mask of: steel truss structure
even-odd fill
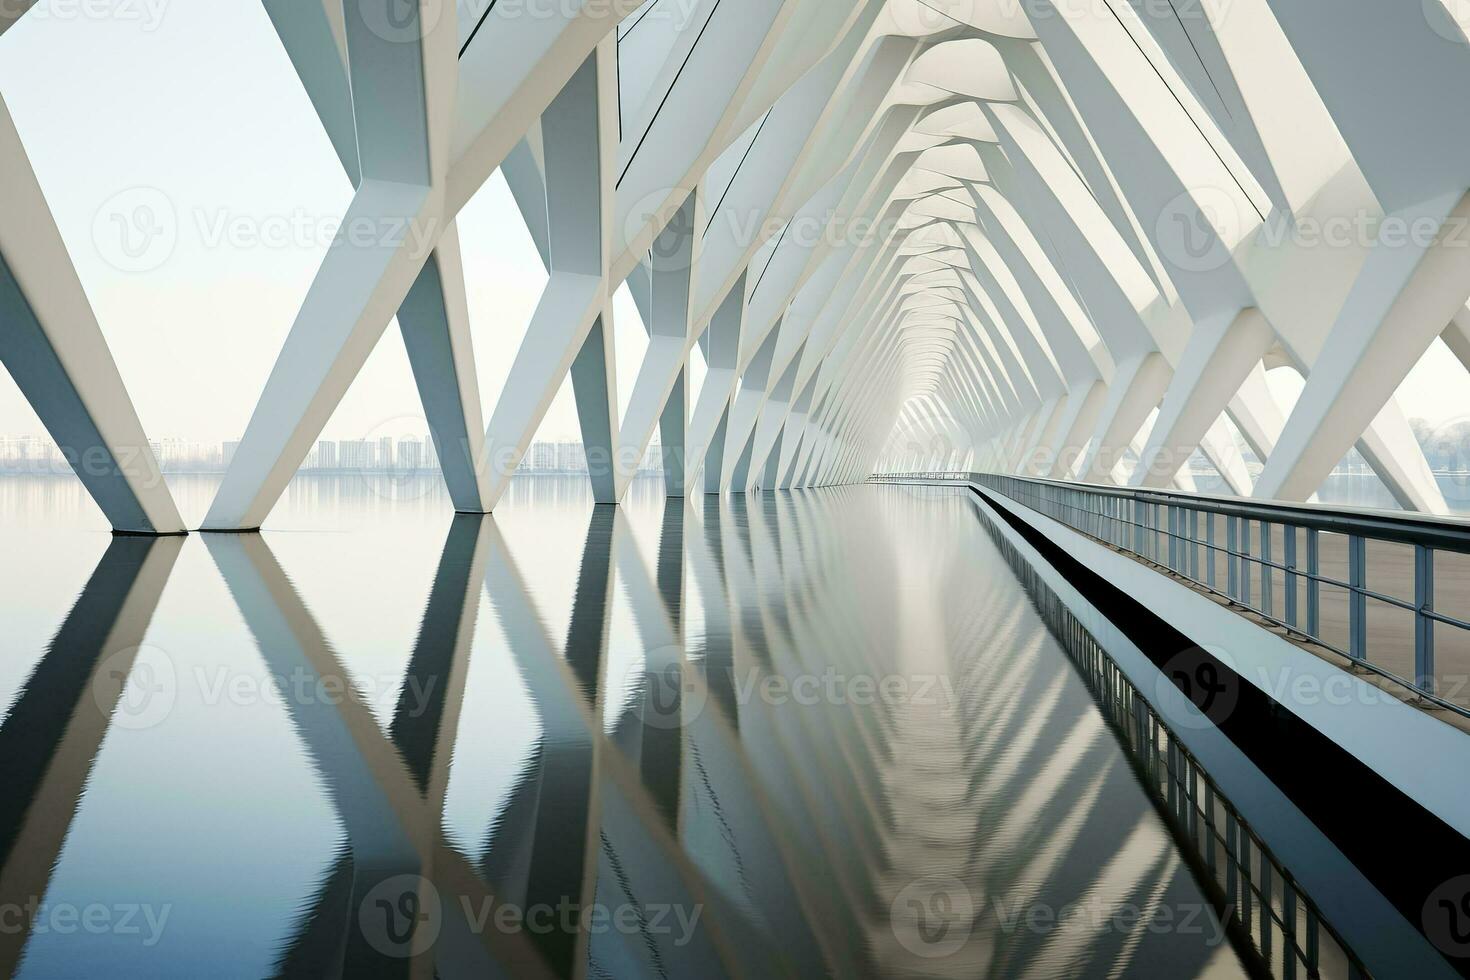
[[[494,509],[561,385],[570,375],[597,500],[618,502],[658,431],[670,496],[857,482],[881,467],[979,469],[1187,490],[1186,460],[1202,449],[1237,494],[1304,501],[1354,446],[1405,508],[1440,513],[1445,503],[1394,393],[1437,336],[1470,365],[1470,129],[1453,121],[1454,93],[1470,91],[1470,16],[1453,4],[1262,0],[459,0],[261,0],[356,191],[343,226],[409,227],[413,234],[364,236],[327,250],[204,523],[206,531],[259,528],[395,315],[457,511]],[[185,529],[7,110],[0,104],[0,356],[116,530],[175,534]],[[455,216],[498,168],[509,184],[550,277],[497,404],[481,405]],[[650,337],[626,412],[619,412],[610,297],[627,282]],[[1264,372],[1286,364],[1306,383],[1289,413],[1274,399]],[[688,364],[697,345],[709,369],[693,399]],[[1255,479],[1235,449],[1237,432],[1265,466]],[[13,3],[0,31],[25,13]]]

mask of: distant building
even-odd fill
[[[343,440],[338,443],[338,468],[344,470],[366,471],[373,468],[374,462],[374,445],[366,440]]]
[[[383,436],[377,440],[376,468],[381,471],[391,471],[395,469],[395,447],[393,438],[389,436]]]
[[[422,444],[418,439],[409,437],[400,440],[397,446],[396,467],[399,471],[406,473],[414,473],[422,468]]]
[[[335,470],[338,466],[337,442],[324,440],[317,443],[316,464],[318,469]]]
[[[563,473],[569,473],[582,472],[586,470],[586,457],[581,443],[571,442],[556,443],[556,470]]]
[[[650,444],[639,466],[639,471],[644,473],[662,470],[662,452],[660,443],[656,441]]]

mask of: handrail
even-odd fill
[[[1357,511],[1323,505],[1253,500],[995,474],[934,471],[874,476],[872,483],[934,482],[967,484],[993,491],[1115,548],[1162,567],[1297,636],[1350,660],[1350,664],[1403,685],[1424,701],[1470,718],[1470,677],[1444,677],[1435,671],[1435,633],[1441,627],[1470,633],[1470,622],[1434,609],[1436,552],[1470,554],[1470,523],[1431,516]],[[1368,587],[1367,543],[1373,540],[1413,546],[1413,599],[1402,598]],[[1369,650],[1368,603],[1405,612],[1413,621],[1413,636],[1379,635]],[[1323,588],[1341,591],[1346,601],[1346,649],[1331,641],[1322,625]],[[1322,533],[1341,536],[1346,542],[1347,580],[1324,574],[1321,565]],[[1386,666],[1396,659],[1405,661],[1412,648],[1413,677]],[[1219,559],[1224,558],[1224,583],[1219,583]],[[1282,609],[1276,609],[1278,573]],[[1273,554],[1279,536],[1272,529],[1279,529],[1280,559]]]
[[[1101,495],[1163,503],[1216,514],[1292,524],[1340,534],[1360,534],[1365,537],[1408,544],[1422,544],[1442,550],[1470,553],[1470,520],[1414,513],[1357,509],[1336,505],[1240,498],[1208,494],[1057,480],[1044,478],[956,471],[934,471],[924,473],[878,474],[870,478],[870,482],[909,482],[916,479],[957,482],[980,482],[980,478],[993,476],[1024,480],[1029,483],[1071,489],[1079,488]]]

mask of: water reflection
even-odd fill
[[[351,503],[322,531],[288,512],[286,530],[152,542],[115,540],[3,719],[0,902],[32,910],[20,930],[0,931],[0,965],[26,976],[75,975],[102,961],[116,973],[312,976],[968,976],[1241,975],[1244,970],[1092,701],[961,495],[874,488],[667,502],[655,490],[621,508],[599,507],[558,481],[542,493],[527,487],[492,518],[440,515],[414,504]],[[115,927],[66,931],[55,909],[109,900],[129,888],[170,913],[153,941]],[[139,859],[119,845],[142,800],[193,828]],[[1194,916],[1199,930],[1125,928],[1086,909]],[[243,809],[251,827],[213,830],[222,806]],[[396,640],[405,617],[418,622],[411,641]],[[342,604],[340,591],[384,599]]]
[[[137,659],[138,650],[181,546],[181,540],[120,537],[112,541],[23,692],[11,706],[0,732],[0,827],[0,909],[28,909],[32,896],[42,895],[73,818],[93,760],[99,750],[112,713]],[[7,924],[0,932],[0,974],[13,975],[24,944],[25,930]]]

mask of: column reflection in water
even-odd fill
[[[333,606],[297,589],[273,549],[361,555],[330,534],[307,541],[269,532],[113,545],[0,729],[9,786],[3,896],[46,892],[48,875],[76,875],[60,844],[108,728],[91,692],[102,661],[120,691],[136,664],[107,657],[140,644],[179,548],[217,572],[267,676],[305,678],[303,690],[340,692],[331,698],[291,695],[247,725],[210,705],[167,721],[169,739],[200,739],[222,726],[260,747],[238,778],[302,766],[337,822],[337,847],[321,852],[286,904],[257,881],[233,895],[224,881],[178,893],[175,931],[146,961],[157,975],[194,975],[209,947],[192,914],[213,904],[272,903],[274,933],[250,938],[272,950],[270,972],[284,976],[963,976],[1242,975],[1240,963],[1078,679],[961,496],[868,488],[667,501],[649,492],[623,508],[597,507],[560,481],[522,483],[494,517],[454,517],[440,538],[420,508],[405,525],[338,529],[388,540],[378,568],[342,567],[343,576],[395,575],[408,547],[436,549],[432,581],[401,593],[422,615],[389,711],[375,711],[333,635]],[[301,881],[284,841],[208,838],[178,851],[206,879],[211,848],[246,850],[262,881]],[[1073,908],[1196,914],[1199,932],[1117,928],[1112,918]],[[46,965],[68,962],[52,936],[5,936],[0,953],[26,973],[28,943],[44,942]],[[206,643],[211,634],[165,602],[158,628]],[[317,822],[306,797],[252,801],[265,813]],[[173,793],[169,806],[202,812],[222,790],[201,780],[195,793]],[[167,784],[163,776],[129,761],[139,794]],[[300,746],[300,761],[266,738],[267,720]],[[359,633],[392,612],[363,607]],[[128,819],[104,793],[99,818]],[[185,970],[170,957],[185,947],[196,955]]]
[[[0,931],[0,974],[13,975],[34,921],[31,900],[43,895],[78,806],[92,764],[107,733],[111,715],[138,660],[139,648],[183,541],[177,538],[114,537],[39,665],[0,724],[0,898],[0,907],[8,910],[4,929]],[[23,920],[12,913],[25,909]]]

